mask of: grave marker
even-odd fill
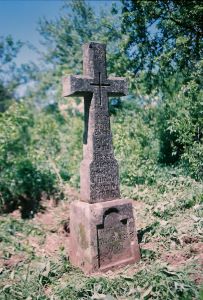
[[[100,270],[105,270],[115,266],[125,264],[139,260],[139,251],[134,224],[132,205],[131,200],[120,199],[119,178],[118,164],[114,156],[108,104],[108,96],[122,96],[127,94],[127,83],[124,78],[114,77],[107,78],[106,63],[106,45],[92,42],[84,45],[83,50],[83,76],[75,76],[71,75],[64,78],[63,83],[63,96],[84,96],[84,109],[85,113],[84,122],[83,151],[83,159],[80,170],[81,201],[74,201],[71,206],[70,217],[70,235],[71,245],[70,258],[73,263],[89,273]]]

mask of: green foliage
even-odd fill
[[[79,165],[82,158],[82,138],[83,122],[80,113],[74,110],[60,112],[56,105],[51,105],[38,112],[31,106],[26,105],[22,103],[18,103],[11,105],[8,110],[0,115],[0,136],[1,140],[0,145],[0,211],[12,210],[20,206],[24,218],[33,215],[39,208],[39,203],[43,195],[47,197],[54,197],[58,199],[64,198],[66,193],[66,182],[68,181],[73,185],[79,187]]]
[[[173,164],[181,161],[187,171],[198,180],[202,179],[202,154],[203,156],[202,146],[203,142],[202,137],[203,130],[202,119],[203,108],[201,87],[202,88],[201,76],[202,64],[202,47],[201,43],[202,31],[201,21],[202,9],[202,4],[197,0],[188,2],[171,0],[167,1],[127,1],[123,1],[123,21],[122,25],[124,34],[128,37],[123,44],[126,54],[129,58],[128,71],[132,74],[130,75],[132,86],[144,93],[149,94],[152,99],[157,96],[160,101],[155,101],[157,108],[157,130],[160,142],[160,161],[169,164]],[[133,78],[136,73],[136,80]]]
[[[123,31],[127,34],[128,38],[126,45],[126,51],[128,52],[131,62],[129,70],[136,74],[141,71],[143,71],[141,79],[147,90],[151,91],[156,88],[160,91],[168,93],[174,91],[168,89],[169,79],[173,79],[173,87],[177,86],[179,90],[181,81],[186,83],[190,77],[197,68],[197,64],[200,60],[201,56],[201,43],[202,27],[201,23],[202,11],[202,6],[200,2],[196,0],[190,2],[169,0],[170,1],[156,1],[152,2],[139,0],[131,1],[127,1],[123,0]]]
[[[46,50],[43,59],[44,65],[37,67],[32,65],[22,67],[20,74],[24,78],[23,70],[27,72],[27,80],[31,78],[35,83],[23,100],[10,106],[4,113],[0,113],[0,212],[10,211],[19,207],[23,218],[29,218],[40,209],[41,198],[67,199],[69,184],[79,189],[79,167],[82,157],[82,144],[83,116],[80,99],[70,99],[62,105],[61,92],[61,77],[67,73],[78,74],[82,72],[82,44],[91,40],[107,43],[108,75],[125,76],[129,79],[131,97],[121,101],[114,99],[110,107],[115,155],[119,162],[122,196],[138,200],[135,204],[138,222],[138,237],[141,248],[142,260],[138,265],[127,268],[113,278],[104,277],[87,277],[71,265],[62,245],[51,258],[46,253],[47,236],[53,234],[62,235],[61,228],[43,228],[43,223],[36,225],[37,218],[32,220],[17,220],[8,215],[0,217],[0,299],[104,299],[109,300],[120,299],[198,299],[199,293],[193,276],[197,266],[198,253],[197,244],[184,245],[183,234],[188,234],[188,240],[199,242],[202,228],[201,210],[203,198],[202,177],[203,132],[201,77],[201,49],[200,40],[201,26],[200,21],[201,5],[196,1],[189,2],[172,0],[166,1],[123,1],[122,17],[120,7],[113,6],[111,11],[97,12],[83,0],[65,2],[61,15],[53,21],[41,19],[39,28]],[[16,72],[7,82],[4,70],[16,70],[13,61],[22,44],[13,42],[12,38],[0,39],[0,85],[0,101],[10,101],[14,96],[14,90],[20,82]],[[185,265],[178,271],[166,266],[166,254],[177,259],[176,254],[183,256]],[[39,251],[43,246],[44,256]]]
[[[153,115],[153,109],[150,108],[143,111],[135,102],[136,101],[132,99],[125,102],[121,111],[118,110],[116,114],[112,118],[113,136],[115,152],[115,155],[119,162],[121,183],[125,185],[132,186],[136,184],[142,184],[146,182],[150,184],[154,181],[151,172],[154,168],[157,161],[158,149],[158,141],[155,137],[154,132],[154,120],[150,119],[150,115]]]
[[[158,117],[158,130],[160,138],[160,161],[168,163],[174,163],[179,159],[185,168],[188,174],[190,174],[200,181],[203,177],[203,167],[202,163],[203,147],[203,114],[202,91],[195,79],[190,81],[187,85],[183,85],[179,91],[173,97],[168,99],[168,101],[164,102],[160,109]],[[195,73],[196,79],[198,78],[198,74]]]
[[[0,36],[0,112],[5,111],[15,97],[15,88],[18,86],[20,79],[17,75],[18,72],[15,65],[14,60],[23,44],[19,41],[15,42],[11,36],[4,37]]]
[[[8,284],[0,289],[1,300],[12,298],[17,299],[26,299],[29,297],[33,297],[30,299],[51,299],[45,294],[46,287],[52,287],[52,294],[58,299],[69,299],[73,300],[84,299],[123,299],[123,297],[127,297],[127,299],[154,299],[161,299],[163,298],[167,300],[178,299],[198,299],[199,292],[184,272],[173,272],[163,267],[156,266],[152,268],[143,270],[132,276],[123,276],[113,279],[109,279],[104,277],[94,278],[83,277],[81,273],[72,268],[67,261],[62,259],[56,263],[52,262],[48,262],[44,264],[38,264],[38,267],[34,273],[32,267],[26,270],[26,274],[22,266],[17,267],[12,277],[13,284]],[[59,280],[63,280],[63,276],[64,272],[70,276],[77,276],[77,282],[68,282],[62,287]],[[4,271],[0,276],[4,280],[5,276],[11,275],[8,271]],[[81,285],[78,284],[78,277],[81,281]],[[22,271],[25,275],[20,277]]]
[[[57,178],[57,182],[62,190],[65,182],[70,180],[74,185],[78,186],[79,178],[79,164],[82,158],[82,136],[83,124],[81,114],[74,110],[70,111],[65,109],[61,112],[59,110],[57,105],[50,105],[35,116],[35,125],[31,131],[34,156],[36,157],[36,162],[41,169],[41,170],[45,169],[53,171]]]
[[[51,195],[54,191],[55,176],[48,170],[40,170],[35,161],[30,147],[32,147],[32,139],[30,136],[30,129],[34,124],[33,115],[24,104],[14,104],[4,113],[0,114],[0,171],[1,169],[0,178],[0,209],[4,211],[11,210],[21,205],[22,215],[23,217],[27,217],[38,209],[38,205],[43,191]]]
[[[47,20],[46,18],[42,18],[39,23],[38,30],[41,35],[42,42],[46,49],[46,51],[42,57],[43,63],[36,75],[35,69],[34,71],[33,78],[36,83],[34,91],[31,91],[31,95],[34,101],[38,102],[40,97],[40,102],[48,102],[53,99],[54,103],[61,100],[61,78],[66,75],[71,73],[78,74],[82,73],[82,45],[90,41],[94,41],[106,43],[108,44],[108,55],[115,53],[115,46],[119,52],[119,48],[118,45],[121,39],[121,28],[119,18],[117,15],[112,15],[108,10],[95,12],[95,11],[91,5],[83,0],[78,1],[65,1],[61,9],[61,14],[54,20]],[[111,72],[115,71],[114,65],[117,62],[110,58],[109,65]]]
[[[0,40],[0,65],[1,69],[2,69],[4,65],[12,61],[14,57],[16,57],[17,54],[19,50],[22,45],[22,44],[20,41],[16,42],[14,42],[12,37],[10,36],[5,37],[7,38],[3,38],[1,35]],[[2,70],[1,71],[2,73]]]
[[[200,6],[196,1],[186,5],[171,0],[166,3],[162,1],[150,3],[146,1],[123,1],[122,24],[120,7],[113,6],[111,11],[95,12],[92,6],[81,0],[64,3],[62,14],[54,21],[42,19],[38,25],[47,51],[43,57],[44,65],[37,70],[31,66],[27,70],[27,77],[34,71],[32,78],[36,83],[26,96],[24,102],[34,103],[38,109],[20,103],[13,105],[4,113],[0,114],[0,192],[1,210],[21,206],[22,212],[27,210],[31,202],[31,211],[36,211],[39,207],[39,201],[45,192],[49,197],[66,198],[66,182],[79,188],[79,165],[82,158],[82,137],[83,123],[79,99],[75,99],[77,104],[73,109],[72,98],[66,109],[60,110],[57,101],[61,104],[61,77],[67,73],[82,73],[82,44],[91,40],[107,43],[108,73],[114,75],[124,75],[128,77],[132,94],[131,99],[118,102],[118,107],[111,105],[113,135],[115,154],[120,166],[120,177],[124,194],[129,194],[135,185],[152,187],[159,190],[162,198],[162,190],[167,190],[167,185],[159,183],[168,175],[168,168],[160,167],[159,162],[173,165],[178,162],[187,174],[201,181],[203,174],[202,156],[203,152],[203,138],[201,77],[200,42],[199,36],[200,30],[199,22]],[[0,62],[2,66],[15,67],[13,60],[22,45],[20,42],[15,43],[11,37],[0,38]],[[3,80],[3,67],[0,74],[0,100],[13,98],[13,90]],[[15,75],[10,82],[14,88],[19,82]],[[190,20],[184,18],[187,14],[191,16]],[[174,174],[181,169],[173,169]]]

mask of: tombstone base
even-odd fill
[[[71,263],[80,268],[86,273],[90,274],[96,272],[103,272],[113,268],[122,266],[140,261],[140,254],[135,227],[133,212],[132,201],[124,199],[117,199],[111,201],[92,204],[80,201],[72,201],[70,209],[70,252],[69,254]]]

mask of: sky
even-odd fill
[[[0,0],[0,36],[5,36],[11,34],[15,40],[20,40],[23,42],[29,42],[41,50],[44,48],[40,45],[40,35],[37,31],[37,26],[39,18],[44,16],[48,19],[53,19],[60,15],[60,10],[63,4],[63,0]],[[23,47],[16,60],[17,64],[25,63],[31,61],[37,62],[38,56],[35,52],[27,47]],[[96,8],[101,6],[103,7],[109,5],[114,1],[105,1],[101,0],[95,1],[87,1]]]

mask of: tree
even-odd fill
[[[203,120],[202,116],[203,112],[201,96],[201,87],[202,49],[201,45],[202,39],[202,4],[198,1],[169,0],[143,1],[139,0],[129,1],[123,0],[123,21],[122,25],[123,33],[129,36],[125,45],[125,51],[130,59],[129,69],[131,73],[132,80],[136,85],[141,86],[144,92],[152,96],[157,95],[159,100],[157,106],[159,110],[158,121],[158,130],[160,141],[160,160],[165,163],[174,163],[182,159],[195,177],[199,178],[203,176],[203,166],[201,162],[203,153]]]
[[[122,25],[123,31],[128,37],[126,45],[126,51],[131,61],[131,70],[135,75],[145,70],[143,81],[146,85],[147,91],[151,92],[153,88],[161,89],[162,93],[165,87],[168,92],[168,79],[173,78],[176,74],[176,81],[173,86],[178,83],[178,86],[183,83],[187,83],[190,79],[192,74],[196,70],[201,58],[202,51],[201,47],[202,35],[202,6],[199,1],[169,0],[143,1],[139,0],[129,1],[123,0],[123,23]],[[178,75],[182,75],[180,79]]]
[[[34,80],[36,81],[35,90],[31,95],[35,100],[41,98],[43,102],[52,99],[55,101],[61,99],[61,78],[68,73],[72,73],[77,74],[82,73],[82,45],[87,42],[92,41],[102,42],[108,45],[108,52],[109,71],[114,74],[117,60],[116,57],[120,49],[119,45],[122,39],[121,28],[121,23],[117,14],[112,15],[110,11],[103,11],[95,12],[92,6],[83,0],[77,1],[65,1],[60,16],[54,20],[47,20],[45,17],[40,20],[38,29],[42,37],[42,42],[46,50],[42,54],[42,60],[43,62],[40,70]],[[114,60],[110,59],[114,56]]]
[[[19,75],[16,69],[16,64],[15,66],[14,60],[16,57],[19,51],[23,44],[19,41],[15,42],[11,36],[6,36],[8,37],[0,37],[0,112],[5,111],[5,110],[8,106],[10,104],[11,100],[15,98],[15,89],[19,84],[20,80]]]

